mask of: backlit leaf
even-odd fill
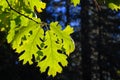
[[[14,34],[10,32],[8,36],[7,37],[8,42],[9,42],[13,43],[12,44],[13,49],[16,49],[16,52],[20,53],[24,51],[24,52],[19,58],[20,60],[24,60],[23,64],[24,64],[28,61],[31,65],[32,61],[31,61],[33,53],[35,57],[36,54],[37,56],[36,52],[40,49],[37,48],[37,44],[38,46],[41,42],[40,43],[40,39],[43,35],[43,29],[39,27],[39,24],[34,23],[36,22],[30,21],[29,22],[27,26],[22,26],[18,28],[15,28],[14,30],[15,32],[14,37],[12,41],[11,41],[11,37],[13,37],[13,35],[10,34]]]
[[[113,3],[109,3],[108,5],[110,9],[111,7],[112,10],[116,10],[116,11],[120,10],[120,4],[118,5],[117,5]]]
[[[47,4],[39,0],[25,0],[25,4],[29,5],[32,11],[34,11],[34,7],[36,7],[38,12],[42,12],[42,9],[45,9],[46,5]]]
[[[75,6],[79,4],[80,4],[80,0],[71,0],[71,3],[75,4],[73,5]]]
[[[67,66],[68,63],[66,59],[67,59],[67,57],[63,52],[62,54],[62,50],[64,52],[62,48],[64,48],[67,55],[69,55],[72,51],[73,53],[74,47],[74,43],[70,36],[71,33],[73,33],[73,29],[69,26],[67,26],[65,30],[62,30],[60,24],[59,26],[58,22],[52,22],[50,25],[50,30],[49,30],[46,32],[45,41],[44,43],[47,47],[41,50],[43,53],[43,57],[41,57],[41,59],[46,56],[46,58],[38,63],[39,68],[40,66],[40,70],[42,73],[43,71],[44,73],[49,66],[48,75],[52,75],[53,77],[58,73],[56,72],[60,73],[62,72],[62,68],[59,64],[60,62],[62,66]],[[58,51],[60,50],[61,52]]]
[[[74,30],[68,25],[63,31],[62,28],[58,23],[59,22],[54,22],[50,23],[50,26],[48,27],[49,24],[45,25],[47,23],[43,24],[41,23],[45,23],[40,21],[40,19],[36,19],[34,13],[34,9],[38,11],[36,12],[42,12],[42,9],[45,9],[46,6],[47,5],[39,0],[8,0],[10,5],[11,5],[12,9],[11,10],[6,1],[7,0],[0,0],[0,22],[0,29],[2,29],[2,27],[8,27],[9,31],[7,37],[7,41],[9,44],[10,42],[12,47],[16,52],[16,53],[20,54],[19,59],[20,61],[23,60],[23,64],[25,64],[28,62],[29,64],[33,64],[32,59],[34,55],[34,57],[36,62],[38,62],[38,66],[40,67],[40,71],[43,72],[45,72],[49,67],[48,73],[49,77],[51,74],[53,77],[56,76],[57,73],[61,73],[62,71],[62,67],[63,67],[67,66],[68,62],[67,63],[67,58],[74,50],[75,49],[74,42],[71,37],[70,34],[72,34]],[[46,28],[46,30],[43,29],[44,25]],[[79,3],[75,3],[76,6]],[[36,21],[40,23],[41,24],[36,23]]]

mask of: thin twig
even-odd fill
[[[10,8],[10,9],[23,16],[37,23],[38,24],[42,24],[38,22],[37,21],[29,17],[24,14],[21,13],[15,9],[11,6],[8,0],[6,0],[7,3]]]
[[[101,8],[96,0],[93,0],[94,3],[96,7],[97,11],[101,11]]]

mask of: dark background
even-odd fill
[[[0,79],[9,80],[120,80],[120,12],[113,11],[109,9],[105,6],[101,4],[101,10],[98,10],[93,2],[89,2],[89,0],[81,0],[81,5],[77,5],[75,8],[72,4],[70,4],[69,0],[43,0],[47,3],[47,7],[43,12],[43,13],[38,14],[38,18],[39,17],[44,21],[48,23],[52,21],[59,21],[63,28],[64,29],[67,24],[69,24],[73,27],[75,31],[71,36],[75,42],[76,49],[75,50],[70,56],[68,59],[69,63],[67,67],[63,68],[63,72],[61,74],[57,74],[57,76],[53,78],[51,76],[47,76],[47,72],[43,73],[40,72],[38,67],[36,67],[36,63],[32,65],[27,64],[23,65],[21,60],[19,63],[18,59],[19,55],[11,48],[10,44],[6,43],[5,37],[6,33],[2,32],[0,32]]]

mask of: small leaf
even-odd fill
[[[73,5],[76,6],[79,4],[80,4],[80,0],[71,0],[71,3],[75,4]]]
[[[108,5],[110,9],[111,7],[112,10],[116,10],[116,11],[120,10],[120,4],[118,5],[117,5],[113,3],[109,3]]]
[[[39,0],[25,0],[25,4],[30,6],[30,7],[33,12],[35,7],[36,9],[39,13],[42,12],[42,9],[45,9],[46,5],[47,4]]]

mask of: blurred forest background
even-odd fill
[[[68,59],[69,63],[67,67],[63,68],[63,70],[62,74],[58,74],[57,76],[53,78],[45,73],[40,73],[39,69],[40,68],[36,67],[36,63],[32,65],[27,64],[23,65],[22,64],[22,60],[20,63],[18,60],[19,55],[16,53],[14,51],[11,47],[7,42],[5,38],[6,37],[6,33],[2,32],[0,32],[0,79],[9,80],[120,80],[120,11],[116,12],[117,11],[113,11],[105,6],[102,2],[99,9],[92,1],[88,0],[81,0],[81,5],[77,5],[75,8],[69,1],[70,0],[42,0],[47,3],[47,7],[43,12],[43,13],[38,14],[37,12],[37,16],[41,18],[45,22],[49,23],[53,21],[59,21],[63,28],[64,29],[67,24],[69,24],[73,27],[75,31],[71,36],[75,42],[76,49],[75,50],[70,56]]]

